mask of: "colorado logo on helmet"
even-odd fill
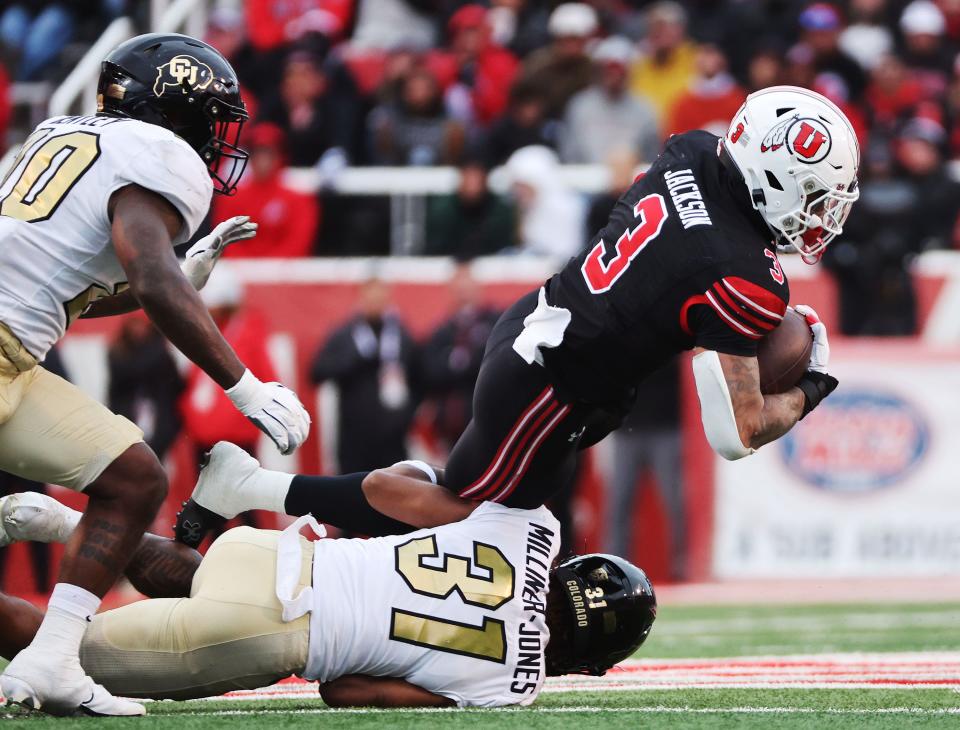
[[[832,141],[829,130],[823,122],[817,119],[794,117],[783,121],[773,127],[761,142],[761,152],[775,151],[786,145],[788,151],[800,161],[806,164],[812,164],[822,161],[829,153],[832,145]]]
[[[213,79],[212,69],[207,65],[188,55],[180,55],[174,57],[167,63],[157,67],[158,74],[153,89],[154,94],[159,97],[163,94],[167,87],[175,87],[186,93],[185,85],[191,89],[205,89]]]

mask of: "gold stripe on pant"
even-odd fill
[[[304,670],[307,659],[309,635],[309,614],[286,624],[282,620],[282,607],[276,596],[277,539],[281,533],[242,527],[226,532],[212,545],[194,577],[190,598],[145,600],[95,616],[87,632],[79,655],[85,671],[114,694],[131,697],[181,700],[219,695],[232,690],[261,688]],[[313,544],[301,537],[303,552],[299,590],[311,585]]]

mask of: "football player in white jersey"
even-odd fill
[[[90,616],[96,613],[101,598],[122,571],[166,494],[167,484],[161,465],[134,424],[115,414],[39,364],[74,319],[123,313],[142,307],[153,323],[175,346],[223,387],[239,410],[265,432],[285,454],[305,440],[310,418],[293,392],[276,383],[261,383],[240,361],[212,322],[195,289],[202,285],[225,244],[254,235],[255,227],[242,216],[223,223],[192,249],[182,271],[172,247],[191,238],[208,212],[212,192],[231,194],[243,169],[247,155],[235,145],[246,115],[236,76],[227,61],[211,46],[186,36],[153,34],[130,39],[105,59],[98,85],[98,115],[53,118],[41,123],[25,142],[0,188],[0,448],[0,470],[82,491],[89,497],[86,513],[68,543],[59,579],[33,643],[13,659],[0,678],[0,689],[11,700],[52,712],[69,712],[89,702],[95,687],[81,668],[77,654]],[[107,714],[142,714],[143,708],[133,702],[99,703]]]
[[[322,532],[310,516],[301,518],[283,533],[239,528],[221,535],[204,557],[173,541],[146,535],[127,572],[136,586],[149,594],[190,596],[147,600],[95,616],[80,651],[84,669],[111,691],[124,696],[185,699],[268,685],[292,674],[319,681],[322,698],[332,706],[495,706],[533,703],[546,676],[577,672],[600,674],[633,653],[648,636],[657,609],[653,590],[641,569],[610,555],[579,556],[554,566],[559,546],[559,523],[545,507],[527,511],[491,503],[468,503],[432,484],[433,469],[415,461],[382,470],[369,490],[373,501],[430,497],[434,519],[450,523],[391,538],[305,540],[298,532],[305,525]],[[48,497],[28,493],[0,499],[0,540],[64,540],[79,516]],[[0,603],[0,620],[19,625],[22,644],[40,619],[36,608]]]

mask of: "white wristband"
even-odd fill
[[[243,415],[249,415],[260,408],[253,403],[260,390],[261,382],[249,369],[246,369],[241,377],[235,385],[230,388],[225,390],[225,392],[235,406]]]

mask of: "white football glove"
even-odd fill
[[[264,383],[255,377],[250,371],[246,370],[238,383],[225,391],[237,409],[272,440],[282,454],[286,455],[291,453],[304,442],[308,434],[311,421],[310,417],[295,393],[278,382]]]
[[[216,263],[226,247],[235,242],[252,238],[256,235],[258,224],[250,221],[249,216],[235,216],[217,225],[210,234],[202,238],[188,249],[180,269],[198,292],[204,287]]]
[[[826,326],[821,322],[817,313],[813,308],[807,305],[796,305],[795,310],[804,316],[813,333],[814,342],[809,363],[807,369],[826,374],[830,355],[830,348]]]

